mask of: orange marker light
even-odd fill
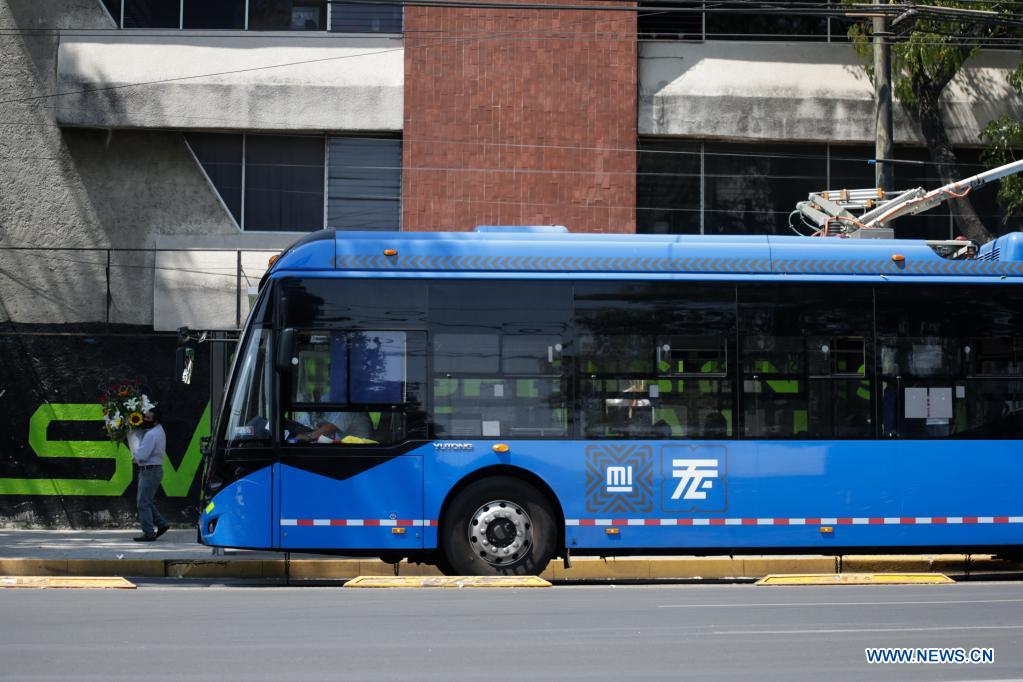
[[[493,451],[497,453],[507,453],[510,449],[508,445],[503,443],[499,443],[492,446]]]
[[[608,527],[610,528],[605,528],[605,531],[606,535],[619,535],[620,533],[620,529],[615,527]]]
[[[896,262],[897,263],[901,263],[905,261],[905,256],[901,254],[893,254],[891,257],[892,261]]]
[[[384,252],[383,252],[385,256],[394,256],[398,253],[396,249],[392,249],[388,248],[390,249],[385,249]]]
[[[268,267],[272,267],[279,259],[280,258],[280,254],[274,254],[269,258],[268,263]]]

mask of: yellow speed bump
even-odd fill
[[[44,589],[48,588],[73,589],[136,589],[136,585],[121,577],[86,577],[64,576],[57,577],[45,576],[0,576],[0,588],[25,588]]]
[[[943,574],[933,573],[846,573],[840,574],[769,575],[757,581],[755,585],[861,585],[865,584],[882,585],[909,584],[952,584],[956,582]]]
[[[535,576],[407,576],[360,576],[346,582],[344,587],[353,588],[519,588],[550,587],[552,583]]]

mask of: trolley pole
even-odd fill
[[[875,148],[875,158],[881,160],[893,158],[893,109],[891,77],[891,51],[887,18],[874,16],[873,21],[873,40],[875,103],[876,107],[875,126],[876,143]],[[875,178],[877,187],[886,190],[891,190],[894,186],[894,165],[881,161],[875,164]]]

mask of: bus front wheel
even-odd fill
[[[535,575],[542,572],[554,555],[556,540],[554,517],[549,501],[536,488],[518,479],[510,477],[494,477],[472,483],[456,496],[442,521],[443,548],[450,570],[457,575]]]

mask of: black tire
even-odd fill
[[[554,555],[557,533],[550,501],[534,487],[517,478],[500,476],[481,480],[469,485],[455,497],[441,521],[442,550],[449,570],[455,575],[537,575],[544,570]]]

